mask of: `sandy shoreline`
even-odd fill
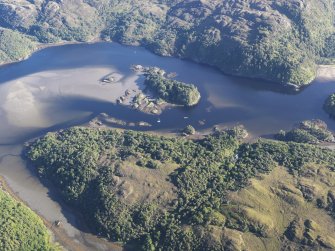
[[[327,81],[334,81],[335,79],[335,65],[319,65],[317,72],[317,75],[316,80]]]

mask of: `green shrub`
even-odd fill
[[[332,117],[334,117],[335,115],[335,94],[331,94],[326,100],[323,107],[326,112]]]
[[[194,135],[196,132],[195,128],[193,126],[189,125],[187,126],[183,129],[183,133],[187,134],[188,135]]]

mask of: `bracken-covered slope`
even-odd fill
[[[280,83],[292,83],[299,86],[311,82],[315,76],[317,63],[330,63],[334,54],[334,4],[332,0],[191,0],[184,1],[178,0],[145,0],[141,1],[127,0],[122,1],[114,0],[65,0],[61,1],[37,0],[33,1],[17,0],[0,0],[0,26],[26,34],[32,35],[32,39],[41,42],[54,42],[60,40],[67,40],[86,41],[95,37],[114,40],[122,43],[142,45],[161,55],[170,55],[193,60],[214,66],[229,74],[268,79]],[[7,51],[2,49],[0,61],[4,62],[8,60]]]

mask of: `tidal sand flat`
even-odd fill
[[[318,67],[318,72],[316,80],[319,81],[334,81],[335,79],[335,65],[322,65]]]

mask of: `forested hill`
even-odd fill
[[[229,74],[268,79],[280,83],[291,83],[302,85],[312,81],[316,73],[316,63],[331,63],[334,56],[334,4],[332,0],[188,0],[145,0],[141,1],[127,0],[59,0],[55,1],[45,0],[0,0],[0,26],[4,28],[0,35],[0,62],[10,62],[26,56],[33,50],[37,42],[48,43],[63,40],[88,41],[93,38],[109,39],[123,43],[142,45],[161,55],[169,55],[185,58],[215,66]]]
[[[139,132],[110,129],[72,128],[55,133],[50,133],[30,144],[26,150],[26,155],[32,162],[41,178],[50,180],[60,192],[66,202],[83,214],[86,222],[94,233],[126,246],[126,250],[147,251],[188,251],[255,250],[259,251],[278,250],[335,250],[335,172],[334,168],[335,152],[312,144],[335,139],[321,121],[305,121],[296,129],[281,135],[284,142],[261,139],[253,143],[242,143],[241,139],[246,133],[242,126],[223,131],[217,131],[196,141],[186,137],[174,137],[160,136]]]

